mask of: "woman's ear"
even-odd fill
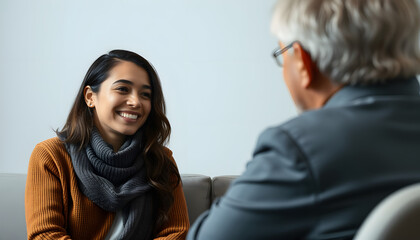
[[[295,52],[298,56],[299,57],[302,64],[301,65],[301,70],[302,82],[301,80],[302,87],[307,88],[313,83],[314,79],[314,64],[312,61],[310,54],[304,49],[302,47],[299,43],[294,43],[293,47]]]
[[[84,89],[84,98],[86,103],[89,108],[93,108],[94,106],[94,101],[93,97],[94,93],[92,90],[90,86],[86,86]]]

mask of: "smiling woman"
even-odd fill
[[[89,69],[83,81],[64,127],[57,131],[57,137],[39,143],[34,149],[30,160],[26,188],[25,205],[28,239],[60,238],[65,239],[184,239],[189,227],[186,205],[179,174],[171,151],[164,146],[170,134],[170,125],[165,115],[165,104],[159,78],[153,67],[147,60],[135,53],[123,50],[114,50],[98,58]]]

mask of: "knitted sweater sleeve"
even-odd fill
[[[177,188],[174,191],[174,203],[169,211],[168,221],[153,239],[158,240],[181,240],[185,239],[190,226],[188,216],[188,212],[185,198],[184,193],[182,188],[182,184],[179,184]],[[172,152],[168,148],[168,154],[173,162],[176,163],[172,156]]]
[[[53,155],[48,148],[44,147],[41,143],[36,146],[31,155],[29,163],[25,194],[25,214],[27,227],[28,239],[32,240],[43,239],[54,239],[67,240],[72,238],[66,233],[63,200],[63,191],[60,180],[59,171],[53,160]]]

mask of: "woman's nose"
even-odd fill
[[[140,107],[140,99],[139,97],[135,95],[131,95],[127,100],[127,105],[129,105],[131,107],[135,108]]]

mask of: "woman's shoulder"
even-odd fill
[[[163,148],[165,153],[168,157],[172,157],[173,153],[168,147],[164,146]]]
[[[173,154],[172,149],[171,151],[168,147],[164,146],[163,148],[165,153],[167,157],[170,161],[170,162],[174,164],[176,168],[178,168],[177,164],[173,156]]]
[[[37,150],[46,150],[50,152],[62,151],[66,151],[66,149],[64,144],[58,137],[54,137],[49,139],[48,139],[41,142],[36,145],[34,151]]]
[[[176,162],[173,156],[173,154],[172,150],[171,150],[167,147],[164,146],[163,149],[166,155],[170,161],[176,165]]]
[[[52,138],[48,139],[41,142],[36,145],[32,153],[31,158],[35,162],[46,164],[50,164],[54,161],[54,165],[69,165],[70,157],[63,142],[57,137]]]

